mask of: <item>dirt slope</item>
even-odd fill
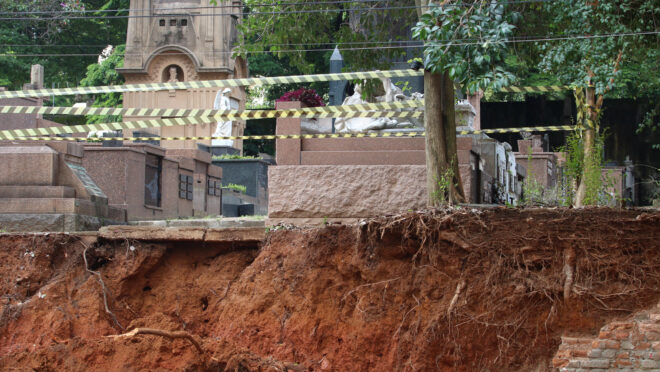
[[[581,335],[595,332],[608,321],[654,305],[660,297],[660,213],[601,209],[585,210],[496,210],[417,213],[368,221],[358,227],[330,226],[324,228],[274,231],[260,249],[190,244],[152,244],[136,241],[101,242],[87,249],[88,269],[100,272],[103,283],[85,268],[82,254],[86,247],[74,236],[0,236],[0,370],[75,371],[142,370],[239,371],[333,370],[337,371],[520,370],[551,370],[550,360],[557,349],[562,334]],[[147,335],[111,337],[138,327],[187,332],[198,340],[205,352],[201,355],[188,340]],[[107,296],[109,314],[105,309],[102,286]]]

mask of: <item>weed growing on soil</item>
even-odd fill
[[[436,201],[435,205],[444,205],[448,204],[448,197],[454,176],[453,162],[446,170],[438,176],[434,177],[438,187],[432,194],[433,201]]]
[[[577,185],[580,183],[586,160],[589,171],[585,174],[586,192],[584,204],[606,206],[616,205],[620,200],[620,196],[614,193],[615,178],[608,174],[603,174],[602,158],[605,134],[599,135],[596,141],[595,149],[591,158],[585,160],[582,139],[578,134],[573,133],[567,137],[565,145],[556,150],[566,154],[565,162],[561,168],[555,185],[551,187],[546,187],[537,181],[532,167],[528,166],[527,176],[523,183],[522,206],[556,206],[567,207],[574,204]],[[528,164],[532,163],[531,147],[528,152]]]
[[[614,181],[613,177],[602,176],[604,143],[607,134],[605,131],[597,135],[593,152],[591,157],[585,159],[583,140],[577,133],[572,133],[567,137],[565,145],[560,147],[557,151],[566,153],[566,161],[563,168],[563,172],[556,187],[558,192],[556,193],[559,198],[556,203],[562,206],[573,205],[575,198],[575,189],[580,182],[585,182],[586,186],[586,192],[584,201],[584,205],[610,205],[615,202],[621,196],[609,194],[607,190],[612,188]],[[585,167],[590,170],[586,174],[582,174]],[[584,176],[584,181],[580,178]]]

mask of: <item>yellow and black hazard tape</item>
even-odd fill
[[[341,138],[407,138],[424,137],[426,132],[420,131],[409,131],[405,132],[378,132],[356,133],[308,134],[293,135],[263,135],[241,136],[209,136],[187,137],[95,137],[91,138],[83,137],[56,137],[36,136],[16,137],[11,140],[75,141],[149,141],[172,140],[263,140],[290,139]],[[457,135],[478,134],[494,134],[528,132],[569,131],[575,130],[576,126],[544,126],[542,127],[502,128],[494,129],[457,131]]]
[[[67,126],[5,130],[0,131],[0,139],[14,139],[18,137],[28,137],[80,133],[94,131],[107,131],[127,129],[140,129],[158,127],[171,126],[192,125],[214,123],[219,120],[228,119],[239,119],[246,118],[242,113],[235,116],[226,115],[222,116],[188,117],[164,119],[152,119],[122,122],[90,124]],[[293,110],[293,112],[279,113],[284,117],[324,118],[331,117],[354,118],[418,118],[424,115],[422,111],[340,111],[332,110],[324,112]],[[276,114],[281,110],[272,110]],[[277,116],[263,116],[266,117],[279,117]]]
[[[188,89],[233,87],[246,86],[257,86],[283,84],[293,84],[362,79],[392,78],[401,77],[422,76],[424,71],[416,71],[409,69],[404,70],[374,71],[305,75],[233,79],[179,82],[165,83],[139,84],[106,86],[64,88],[15,91],[8,91],[0,92],[0,98],[39,97],[84,94],[92,94],[122,92],[131,92]]]
[[[525,86],[521,87],[511,86],[509,87],[505,87],[498,90],[498,92],[511,93],[541,93],[560,92],[574,89],[570,86]]]
[[[53,127],[6,130],[0,131],[0,139],[7,139],[12,140],[18,137],[28,137],[54,135],[64,135],[78,133],[83,133],[93,131],[109,131],[127,129],[140,129],[169,126],[195,125],[200,124],[215,123],[217,120],[213,117],[185,117],[181,118],[143,120],[126,122],[106,123]]]
[[[178,82],[105,86],[61,88],[13,91],[0,91],[0,98],[41,97],[84,94],[136,92],[169,90],[253,86],[285,84],[297,84],[319,82],[351,80],[406,77],[422,76],[424,71],[416,71],[409,69],[401,69],[403,70],[373,71],[286,76],[215,80]],[[533,86],[531,87],[506,87],[499,90],[501,92],[524,93],[529,92],[556,92],[574,89],[569,86]]]
[[[457,130],[457,134],[461,135],[470,134],[481,134],[479,133],[488,134],[516,133],[525,132],[542,132],[565,131],[572,131],[577,129],[577,127],[568,125],[559,125],[557,126],[551,126],[529,127],[507,128],[484,129],[482,130],[458,131]]]
[[[204,117],[213,116],[217,118],[225,118],[238,120],[243,119],[256,119],[286,117],[340,117],[335,115],[372,110],[392,110],[412,108],[424,108],[424,102],[419,100],[408,100],[395,102],[373,103],[339,106],[330,106],[294,109],[274,110],[225,110],[203,109],[170,109],[148,108],[119,108],[97,107],[84,108],[72,107],[17,106],[0,106],[0,114],[29,114],[74,115],[78,116],[87,115],[104,115],[140,117]]]

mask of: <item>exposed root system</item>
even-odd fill
[[[281,230],[270,234],[263,247],[204,246],[190,243],[102,242],[86,247],[74,237],[59,234],[0,237],[0,370],[29,370],[106,371],[115,367],[124,370],[244,371],[507,371],[552,370],[551,360],[563,335],[591,335],[605,324],[655,305],[660,299],[660,214],[630,210],[497,209],[432,211],[377,218],[352,227],[332,225],[314,229]],[[122,334],[119,323],[133,331]]]

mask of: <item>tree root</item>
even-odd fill
[[[462,291],[466,285],[466,283],[465,279],[461,279],[457,285],[454,296],[453,297],[448,307],[447,311],[447,315],[450,316],[457,301]]]
[[[564,251],[564,265],[563,270],[565,277],[563,292],[564,301],[568,300],[570,296],[572,290],[574,279],[574,268],[575,254],[574,249],[571,247]]]
[[[115,339],[120,338],[128,338],[133,337],[140,334],[147,335],[155,335],[160,336],[171,339],[184,338],[189,340],[195,347],[200,354],[204,354],[203,350],[199,343],[195,340],[193,336],[187,332],[183,331],[176,331],[172,332],[163,330],[147,328],[136,328],[131,331],[123,334],[117,335],[107,336]]]
[[[122,331],[126,329],[119,323],[118,319],[114,313],[109,309],[106,291],[106,287],[105,286],[100,272],[91,270],[89,267],[87,258],[86,253],[89,248],[81,239],[79,241],[85,248],[82,255],[84,260],[85,268],[89,273],[96,275],[99,282],[102,288],[103,300],[106,313],[110,315],[115,323]]]

